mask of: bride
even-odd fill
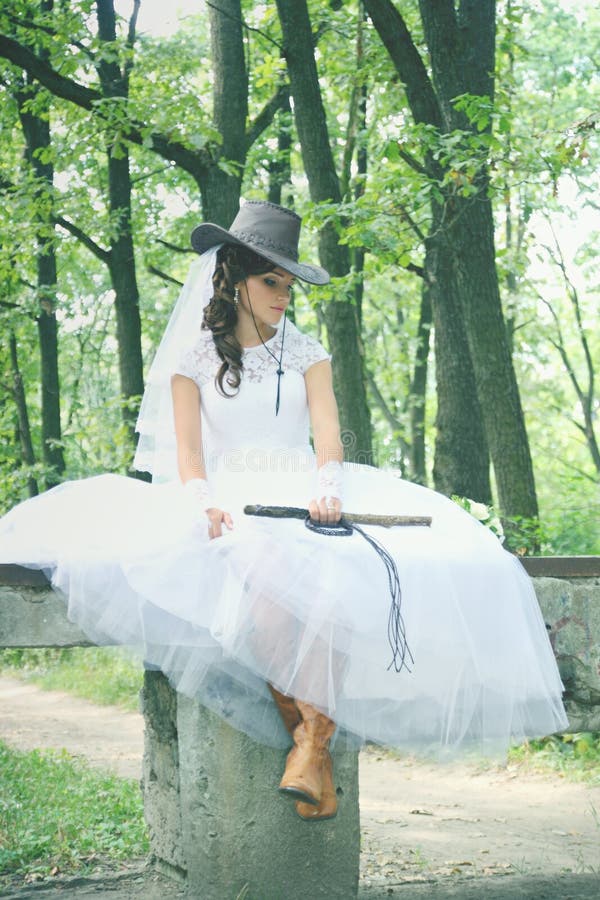
[[[328,747],[337,727],[348,735],[443,758],[461,753],[502,754],[509,744],[564,729],[567,723],[561,698],[562,686],[533,588],[519,561],[503,550],[496,537],[447,498],[386,471],[344,462],[329,353],[285,318],[296,278],[318,286],[330,280],[324,269],[297,261],[300,219],[290,210],[262,201],[245,202],[229,230],[205,222],[193,230],[192,245],[198,253],[151,368],[138,422],[137,468],[152,472],[153,484],[110,474],[63,484],[16,507],[0,521],[0,561],[43,569],[68,601],[68,615],[96,642],[141,645],[146,661],[160,667],[177,690],[195,698],[256,739],[275,747],[293,743],[280,787],[306,820],[328,818],[336,814],[336,794]],[[355,527],[344,521],[342,512],[404,516],[429,524]],[[248,503],[309,509],[307,519],[252,517],[243,512]]]

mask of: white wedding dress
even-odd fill
[[[408,650],[405,667],[396,672],[388,634],[391,600],[388,572],[381,557],[362,535],[326,536],[309,531],[302,520],[269,520],[244,515],[244,504],[273,504],[305,507],[316,492],[315,460],[310,445],[304,371],[328,355],[320,345],[288,323],[282,362],[280,411],[275,416],[276,360],[261,346],[244,351],[242,385],[233,399],[220,396],[213,380],[220,363],[210,333],[204,332],[175,369],[199,384],[208,476],[215,503],[232,512],[234,529],[209,542],[206,520],[176,481],[154,485],[111,474],[63,484],[16,507],[0,521],[0,561],[43,569],[68,601],[68,615],[96,642],[139,645],[148,664],[160,667],[179,691],[195,698],[264,744],[286,746],[289,742],[265,683],[320,707],[351,735],[442,758],[470,751],[487,755],[503,754],[509,744],[567,728],[561,682],[533,588],[519,561],[504,550],[495,536],[446,497],[397,477],[394,473],[354,464],[345,464],[344,507],[347,511],[432,516],[431,527],[364,527],[395,559],[401,588],[401,608]],[[266,345],[279,360],[280,331]]]

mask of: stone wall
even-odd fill
[[[584,562],[578,566],[562,567],[566,572],[575,573],[563,577],[550,577],[537,573],[532,579],[566,690],[566,703],[571,730],[600,731],[600,559],[583,557]],[[90,645],[85,635],[66,619],[64,601],[49,586],[41,574],[14,566],[0,566],[0,647],[32,647]],[[561,568],[553,558],[535,560],[535,571],[549,570],[559,572]],[[576,573],[582,570],[588,572],[584,578]]]
[[[580,577],[562,578],[538,577],[533,579],[537,597],[540,603],[565,689],[565,702],[571,731],[600,731],[600,577]]]

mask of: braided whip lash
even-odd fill
[[[397,568],[394,560],[383,545],[357,525],[353,524],[352,528],[361,535],[372,547],[379,556],[386,567],[389,588],[392,599],[388,621],[388,638],[392,651],[392,660],[388,667],[388,672],[392,667],[398,673],[405,669],[410,673],[411,669],[406,661],[407,657],[414,666],[414,659],[407,643],[406,632],[403,618],[401,612],[401,587]]]
[[[253,505],[244,507],[245,514],[275,518],[302,518],[309,530],[329,536],[350,536],[355,531],[362,536],[375,551],[382,561],[386,569],[391,599],[391,605],[388,620],[388,638],[392,651],[392,660],[387,670],[394,669],[398,674],[404,669],[410,673],[409,661],[414,666],[414,659],[408,646],[404,622],[401,611],[401,585],[395,561],[383,545],[372,536],[368,534],[357,524],[357,520],[371,524],[379,524],[388,527],[392,525],[411,525],[430,526],[431,518],[426,516],[414,517],[385,517],[348,514],[334,524],[314,522],[303,508]]]

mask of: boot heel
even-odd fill
[[[319,821],[331,819],[335,817],[337,813],[337,796],[335,786],[333,779],[333,767],[330,755],[327,753],[323,770],[323,778],[321,800],[317,806],[300,801],[296,802],[295,807],[297,814],[306,821]]]

